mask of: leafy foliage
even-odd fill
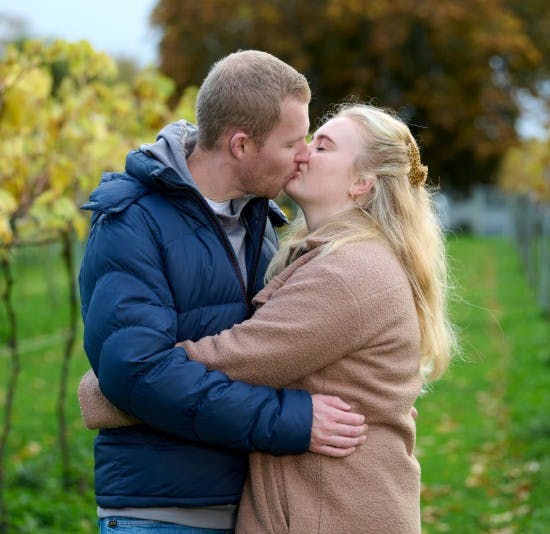
[[[173,113],[167,103],[175,88],[172,81],[152,70],[139,71],[131,83],[119,80],[115,62],[105,54],[96,52],[85,40],[80,43],[28,41],[19,48],[8,46],[0,65],[0,150],[3,156],[0,161],[0,245],[8,245],[14,241],[41,240],[65,230],[75,230],[81,239],[86,235],[87,221],[78,208],[98,181],[101,172],[122,167],[127,151],[146,141],[151,141],[161,127],[171,120]],[[190,119],[193,114],[191,101],[187,97],[178,108],[178,112]]]
[[[539,201],[550,202],[550,139],[545,141],[539,140],[530,140],[514,147],[508,152],[503,160],[499,180],[500,184],[503,189],[512,193],[529,194]]]
[[[237,49],[255,48],[270,51],[307,75],[314,93],[311,108],[313,119],[320,117],[330,104],[351,95],[396,109],[414,129],[424,148],[425,159],[430,165],[432,180],[459,188],[481,181],[493,181],[500,157],[516,142],[515,120],[519,114],[513,91],[519,86],[535,87],[534,73],[545,73],[543,21],[550,21],[547,9],[535,10],[524,7],[531,2],[495,0],[464,0],[457,2],[398,0],[340,0],[314,1],[274,0],[260,3],[250,0],[211,0],[207,2],[180,2],[176,0],[159,0],[151,19],[163,32],[160,50],[162,71],[173,78],[179,91],[191,84],[199,84],[212,62]]]

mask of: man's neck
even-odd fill
[[[208,151],[196,147],[192,154],[188,157],[187,162],[190,172],[199,190],[204,197],[216,202],[220,202],[244,196],[244,192],[234,187],[232,178],[231,165],[222,154],[216,151]]]

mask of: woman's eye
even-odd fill
[[[314,149],[317,151],[324,151],[327,149],[323,146],[318,146]]]

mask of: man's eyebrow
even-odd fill
[[[300,136],[290,141],[289,142],[289,143],[294,144],[300,141],[306,137],[307,137],[307,133],[306,136]]]

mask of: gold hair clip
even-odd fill
[[[417,146],[415,142],[411,141],[408,146],[408,153],[410,162],[409,181],[412,186],[419,187],[424,185],[426,181],[428,173],[428,166],[421,164],[420,154]]]

